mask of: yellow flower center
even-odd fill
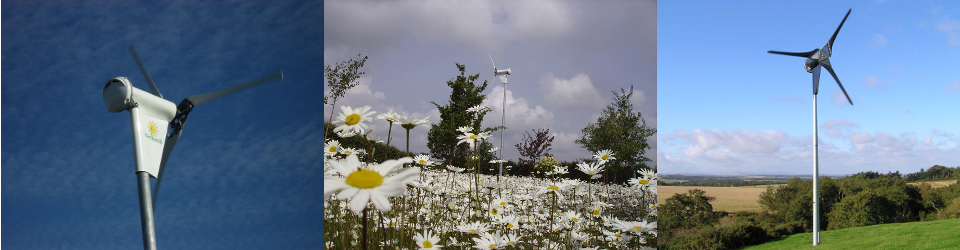
[[[383,182],[383,177],[378,172],[370,170],[362,169],[352,173],[345,179],[345,183],[353,187],[367,189],[376,187],[380,186]]]
[[[516,242],[512,241],[508,241],[507,244],[513,244]]]
[[[479,135],[472,135],[468,138],[473,139],[477,139],[475,138]]]
[[[422,164],[426,164],[426,161],[424,160],[420,160],[419,163]]]
[[[353,154],[353,152],[348,150],[347,151],[343,151],[343,153],[348,155]]]
[[[396,226],[396,223],[395,222],[391,222],[390,221],[389,226],[394,227],[392,226]]]
[[[607,160],[609,157],[609,155],[604,155],[600,158],[603,160]]]
[[[496,244],[490,244],[489,248],[490,247],[492,249],[496,248]]]
[[[600,214],[600,210],[596,209],[594,210],[593,210],[592,214],[594,215],[598,215]]]
[[[358,114],[352,114],[348,116],[347,116],[345,120],[346,125],[354,125],[360,122],[361,118],[362,117]]]
[[[432,248],[433,246],[433,244],[429,241],[424,241],[423,243],[423,247],[426,248]]]
[[[512,228],[515,226],[511,223],[508,223],[507,226],[508,228]]]
[[[498,214],[498,210],[494,208],[495,209],[491,209],[491,213],[494,215],[497,215]]]
[[[644,185],[646,185],[650,183],[648,180],[639,180],[639,182],[638,180],[639,184]]]
[[[503,201],[499,204],[502,206],[506,205],[506,202],[503,202]]]
[[[477,233],[477,230],[475,229],[470,229],[471,232],[476,233]]]
[[[557,186],[551,186],[546,189],[555,190],[555,191],[560,189],[559,188],[558,186]]]
[[[617,236],[615,237],[622,237],[622,235],[618,233],[613,235]]]
[[[335,152],[337,151],[337,147],[333,146],[331,146],[329,150],[329,152]]]
[[[641,231],[639,230],[643,227],[638,226],[634,226],[634,229],[637,231]]]
[[[580,220],[578,218],[574,217],[570,219],[574,221],[574,222],[578,222]]]

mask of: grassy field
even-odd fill
[[[943,180],[939,181],[923,181],[907,183],[910,185],[919,185],[922,183],[928,183],[930,184],[932,188],[940,188],[944,187],[957,183],[957,180]]]
[[[766,190],[767,185],[762,185],[758,186],[728,187],[692,186],[658,186],[658,204],[663,204],[666,199],[678,193],[685,193],[689,190],[694,189],[700,189],[705,191],[707,196],[712,196],[717,198],[711,202],[715,211],[721,210],[730,212],[743,211],[750,211],[757,212],[761,210],[761,206],[757,202],[759,195]]]
[[[779,240],[745,248],[747,250],[782,249],[921,249],[960,249],[960,219],[934,221],[887,224],[827,231],[821,231],[821,244],[817,247],[812,247],[812,233],[806,233],[791,235]]]

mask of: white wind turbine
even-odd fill
[[[137,63],[150,89],[149,93],[132,86],[131,82],[125,77],[117,77],[108,81],[103,88],[104,103],[109,112],[117,113],[128,109],[130,118],[138,183],[142,230],[145,249],[156,250],[156,238],[154,228],[153,207],[160,185],[163,172],[171,152],[181,135],[183,126],[191,111],[195,106],[231,93],[271,81],[282,79],[282,71],[272,75],[222,90],[186,97],[177,105],[163,98],[132,45],[129,50]],[[157,178],[156,192],[151,201],[150,177]]]
[[[510,68],[503,70],[497,70],[497,69],[491,55],[487,54],[490,58],[494,68],[495,72],[494,76],[500,79],[504,87],[503,92],[503,99],[501,133],[500,139],[501,145],[499,149],[499,157],[500,161],[498,167],[498,179],[502,174],[502,170],[503,160],[502,156],[503,146],[503,128],[505,125],[505,102],[506,98],[505,98],[507,79],[507,75],[511,75],[511,70]]]

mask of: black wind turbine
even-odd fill
[[[818,181],[819,177],[818,164],[818,143],[817,120],[817,97],[821,68],[825,68],[836,81],[851,105],[853,105],[852,101],[847,94],[835,72],[829,59],[832,55],[832,48],[835,40],[842,26],[852,10],[851,8],[844,17],[840,24],[827,43],[820,48],[812,50],[808,52],[793,52],[769,51],[769,53],[808,58],[804,62],[804,68],[808,73],[812,73],[813,99],[813,135],[813,145],[814,165],[813,192],[813,246],[817,246],[820,242],[819,237],[819,206]]]

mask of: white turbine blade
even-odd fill
[[[157,182],[156,186],[153,191],[153,203],[155,207],[156,202],[160,188],[160,185],[163,177],[163,173],[168,160],[173,148],[182,134],[182,129],[175,134],[168,137],[163,149],[160,165],[157,178]]]
[[[489,58],[490,56],[491,62],[493,65],[495,69],[495,73],[496,71],[496,67],[491,55],[489,54],[488,53]]]
[[[218,91],[187,97],[195,106],[200,104],[234,92],[257,85],[276,80],[282,79],[282,71],[279,73],[233,87]]]
[[[133,45],[129,46],[129,50],[132,55],[137,63],[149,86],[152,93],[158,97],[163,98],[153,80],[150,76],[141,60],[135,50]]]

